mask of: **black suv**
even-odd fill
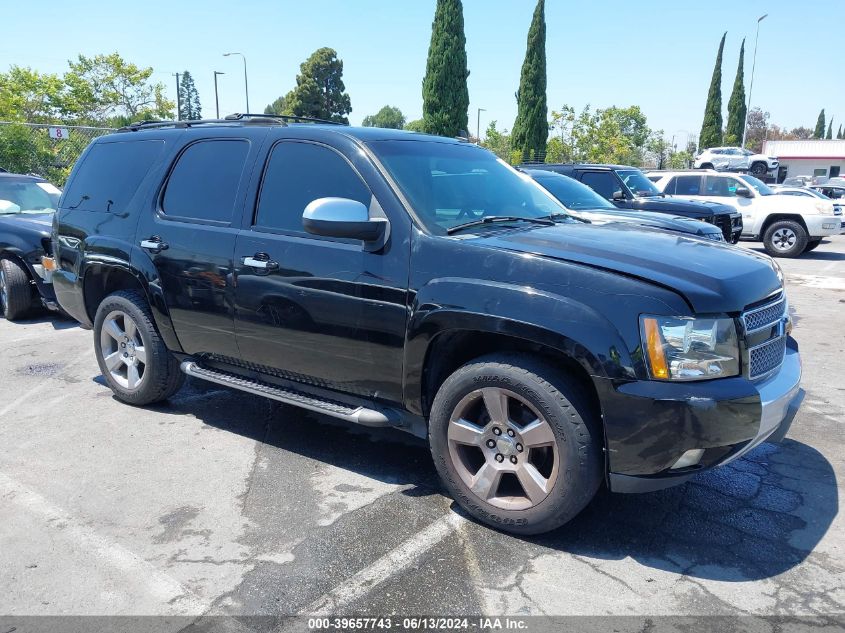
[[[51,229],[53,216],[61,193],[59,189],[40,177],[2,172],[0,176],[0,316],[10,320],[16,320],[31,314],[34,308],[43,306],[54,310],[58,309],[50,279]]]
[[[720,228],[726,241],[734,244],[739,241],[743,229],[742,215],[729,205],[707,201],[681,200],[674,198],[668,198],[636,167],[617,165],[585,164],[524,164],[524,168],[550,171],[568,176],[587,185],[618,207],[624,209],[664,213],[692,218],[713,224]]]
[[[720,243],[621,224],[593,225],[571,217],[544,189],[485,150],[467,142],[399,131],[241,116],[229,121],[142,124],[95,140],[74,167],[54,225],[55,285],[61,306],[94,331],[94,349],[103,374],[118,399],[139,406],[164,400],[177,391],[185,374],[363,425],[401,428],[429,440],[433,459],[448,491],[473,517],[523,535],[553,529],[579,513],[606,479],[612,490],[628,492],[665,488],[739,456],[766,439],[782,439],[801,398],[799,352],[790,330],[780,269],[769,257]]]

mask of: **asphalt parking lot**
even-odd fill
[[[601,494],[582,515],[556,532],[541,537],[519,538],[493,531],[463,518],[441,492],[426,446],[399,432],[365,430],[216,386],[191,381],[168,405],[138,410],[117,402],[99,375],[90,334],[69,321],[46,317],[22,323],[0,323],[0,615],[25,615],[288,615],[297,613],[567,615],[724,615],[813,616],[818,627],[837,626],[824,617],[845,615],[845,532],[840,509],[845,473],[845,236],[838,236],[798,260],[782,260],[804,362],[805,401],[785,444],[764,444],[728,467],[701,475],[681,487],[644,495]],[[162,629],[179,629],[186,621],[177,618]],[[761,631],[779,626],[766,620]]]

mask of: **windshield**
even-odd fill
[[[42,213],[56,210],[61,191],[49,183],[26,180],[19,180],[3,178],[0,182],[0,215],[31,213]]]
[[[650,180],[639,170],[619,170],[617,173],[624,183],[633,194],[637,196],[661,196],[662,194]]]
[[[430,232],[443,235],[449,228],[491,216],[513,216],[519,218],[536,218],[566,212],[565,208],[527,175],[518,172],[486,150],[470,144],[415,140],[372,141],[368,145],[392,177],[411,205],[416,215]]]
[[[602,209],[617,210],[617,207],[598,194],[591,188],[573,179],[566,176],[548,173],[534,176],[537,182],[568,208],[573,210],[586,209]]]
[[[761,196],[774,195],[775,191],[773,190],[760,180],[752,176],[742,175],[739,177],[747,184],[755,189]]]

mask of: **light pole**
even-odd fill
[[[241,53],[237,52],[232,52],[223,54],[224,57],[235,55],[241,56],[243,61],[244,71],[245,96],[246,98],[246,113],[250,113],[249,103],[248,88],[247,65],[245,56]]]
[[[215,96],[216,114],[216,118],[219,119],[220,117],[219,110],[218,87],[217,76],[226,73],[219,71],[214,71],[214,78]]]
[[[173,73],[176,79],[177,101],[177,120],[181,120],[181,96],[180,83],[179,81],[180,77],[180,73]]]
[[[760,24],[769,14],[765,14],[757,19],[757,27],[755,39],[755,45],[753,59],[752,71],[748,96],[748,101],[746,109],[741,147],[745,148],[747,133],[747,125],[748,113],[750,109],[752,91],[753,89],[754,75],[756,67],[756,58],[759,35]]]
[[[481,139],[480,134],[480,116],[481,112],[485,112],[487,110],[482,108],[478,108],[477,115],[477,142],[480,144]]]

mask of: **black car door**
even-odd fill
[[[400,402],[403,349],[407,315],[407,288],[410,253],[407,241],[402,241],[399,221],[394,223],[392,238],[380,252],[367,252],[360,241],[314,236],[303,231],[302,211],[315,198],[338,197],[359,201],[369,207],[371,217],[383,213],[372,191],[352,162],[369,163],[360,150],[351,159],[330,146],[308,141],[288,139],[279,141],[270,149],[256,197],[255,211],[238,237],[235,254],[237,339],[242,357],[249,364],[293,380],[363,396]]]
[[[214,138],[201,138],[194,129],[185,133],[197,137],[181,149],[172,164],[153,208],[140,218],[136,238],[142,253],[151,258],[158,277],[153,283],[157,284],[171,317],[175,332],[184,352],[191,354],[213,354],[228,357],[238,357],[234,331],[232,259],[245,192],[260,143],[258,130],[233,129],[224,131],[216,130]]]

